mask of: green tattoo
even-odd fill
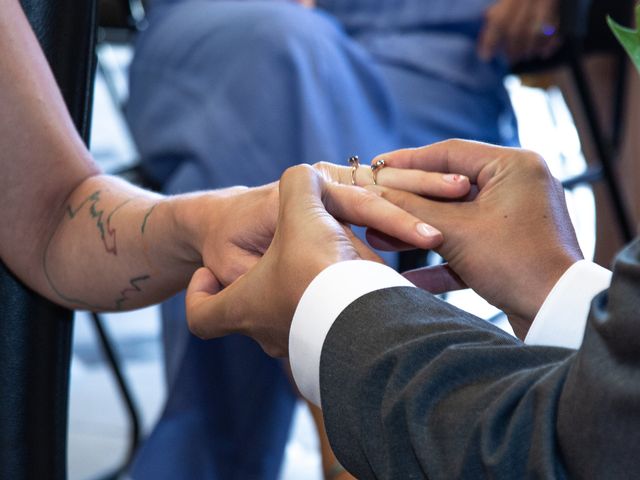
[[[88,212],[91,219],[95,220],[97,229],[106,252],[117,256],[116,229],[111,227],[111,219],[116,212],[137,197],[133,197],[120,202],[105,218],[105,210],[98,207],[101,198],[102,190],[98,190],[87,196],[75,209],[69,204],[66,209],[66,214],[70,220],[75,219],[84,207],[88,204]],[[55,285],[50,275],[47,265],[48,251],[55,235],[54,233],[46,246],[43,257],[43,270],[48,283],[57,296],[66,302],[80,308],[98,311],[121,310],[132,294],[142,292],[139,284],[151,278],[148,274],[137,276],[130,279],[127,287],[121,290],[118,298],[114,300],[113,306],[96,305],[83,300],[65,295]],[[143,234],[147,219],[155,205],[146,213],[142,227]]]
[[[146,225],[149,217],[155,208],[156,208],[157,204],[154,204],[154,205],[150,207],[144,216],[143,221],[141,225],[141,233],[144,234],[145,232]]]
[[[98,230],[106,252],[117,256],[116,229],[111,227],[111,218],[117,211],[132,200],[134,198],[129,198],[118,205],[109,213],[106,219],[106,224],[103,220],[105,210],[98,207],[98,203],[101,199],[101,191],[97,190],[86,198],[74,209],[69,205],[66,210],[70,219],[74,219],[84,206],[89,204],[89,214],[91,218],[96,220],[96,226]]]

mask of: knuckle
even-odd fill
[[[316,172],[311,165],[307,164],[300,164],[287,168],[281,176],[281,180],[286,182],[299,177],[312,175]]]
[[[342,173],[337,165],[324,161],[313,163],[312,167],[315,173],[323,178],[328,181],[336,180],[341,184],[341,173]]]
[[[465,142],[464,141],[464,140],[457,138],[450,138],[452,139],[448,139],[441,142],[442,145],[449,148],[454,148],[458,147]]]
[[[549,170],[546,162],[542,156],[536,152],[525,150],[524,153],[524,167],[532,173],[538,175],[549,176]]]
[[[335,165],[325,161],[320,161],[313,164],[313,168],[316,170],[320,170],[321,171],[325,170],[330,169],[335,166]]]

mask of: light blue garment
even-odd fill
[[[359,154],[364,163],[378,153],[401,147],[421,145],[454,136],[510,145],[517,144],[515,120],[502,81],[506,69],[499,63],[482,63],[475,55],[476,36],[488,1],[320,0],[319,5],[327,10],[309,10],[287,2],[191,0],[157,0],[151,15],[149,29],[140,37],[131,70],[131,96],[127,114],[147,173],[170,193],[238,185],[260,185],[277,179],[288,166],[325,160],[342,163],[352,154]],[[252,341],[236,337],[208,343],[196,340],[187,333],[181,297],[164,305],[164,329],[170,399],[164,414],[131,471],[134,479],[276,479],[289,426],[294,399],[278,362],[264,356]]]

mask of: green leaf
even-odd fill
[[[622,26],[616,22],[609,16],[607,16],[607,21],[609,26],[630,57],[639,73],[640,71],[640,30],[635,30]],[[637,5],[635,11],[637,24],[640,25],[640,5]]]

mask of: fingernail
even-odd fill
[[[442,179],[449,183],[459,183],[466,180],[467,178],[466,176],[458,174],[445,174]]]
[[[422,236],[427,238],[431,238],[442,235],[440,231],[429,225],[425,223],[419,223],[417,226],[418,233]]]

